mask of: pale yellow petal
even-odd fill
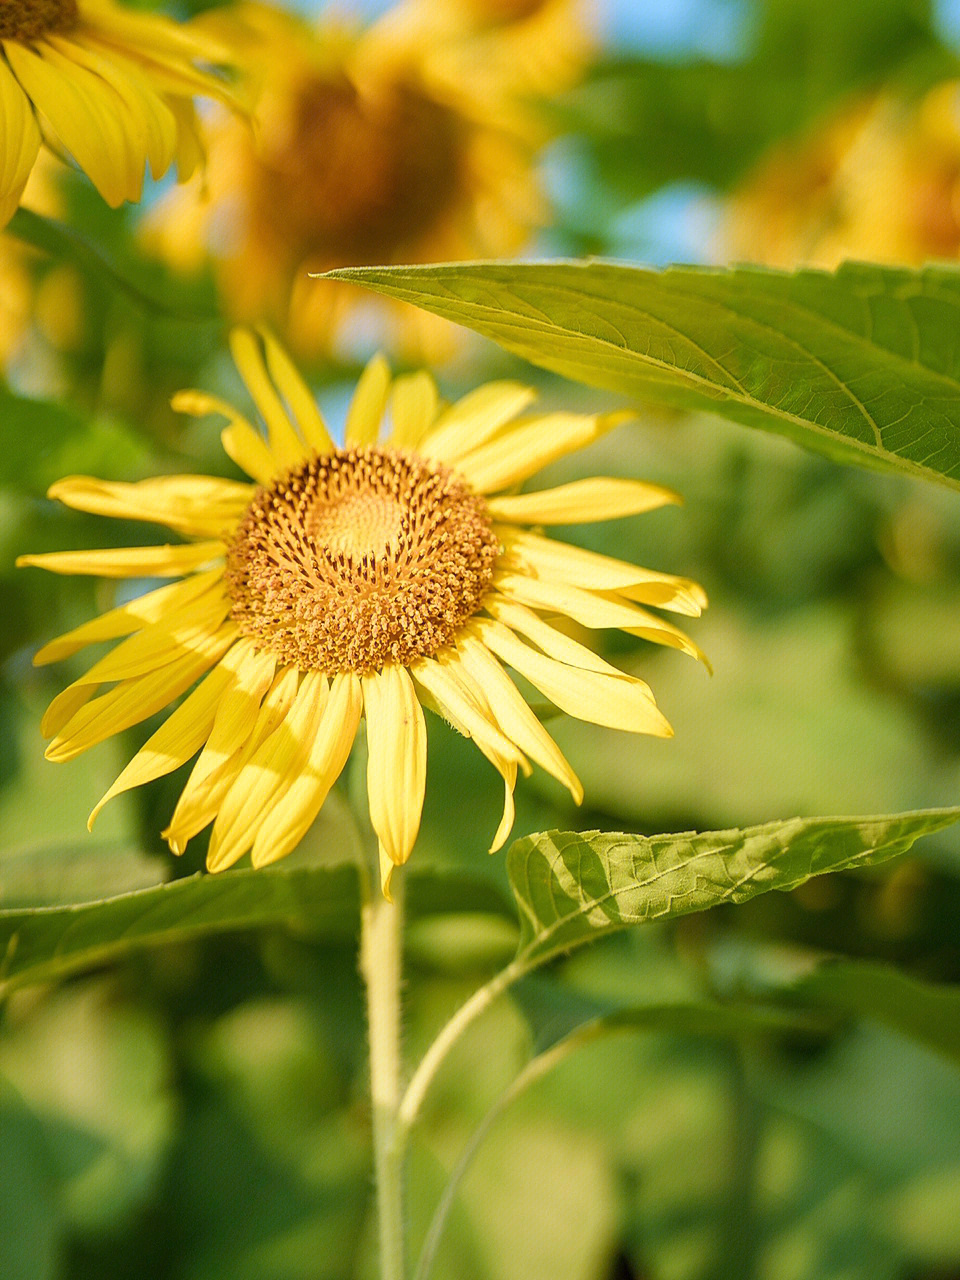
[[[132,483],[106,481],[86,476],[70,476],[57,481],[48,491],[48,497],[74,509],[107,516],[163,524],[186,536],[207,537],[220,535],[235,527],[255,494],[253,486],[219,478],[199,475],[179,475],[159,477]]]
[[[487,384],[467,394],[447,409],[437,420],[436,424],[423,441],[421,451],[425,456],[447,462],[454,462],[492,437],[536,399],[536,391],[515,382],[501,381]]]
[[[261,485],[268,486],[277,473],[277,465],[265,441],[248,420],[231,405],[222,399],[197,390],[186,390],[176,393],[171,400],[172,409],[197,417],[216,415],[226,417],[231,424],[221,432],[221,440],[225,451],[232,461]]]
[[[229,614],[230,602],[220,587],[215,588],[176,611],[172,611],[121,642],[77,680],[76,684],[101,684],[141,677],[179,658],[203,645],[219,628]]]
[[[135,62],[114,50],[107,56],[92,42],[77,32],[68,39],[54,35],[47,36],[47,42],[62,55],[85,68],[113,87],[142,132],[146,154],[154,178],[160,178],[166,173],[176,154],[177,140],[177,123],[175,117],[156,89]]]
[[[255,752],[280,725],[290,710],[298,689],[299,674],[294,668],[287,668],[276,676],[257,713],[253,727],[247,739],[235,753],[211,774],[195,766],[179,798],[170,822],[162,834],[174,854],[181,855],[190,839],[215,819],[225,796]]]
[[[706,595],[698,584],[689,579],[652,570],[533,533],[515,529],[497,528],[505,549],[511,559],[519,561],[539,578],[555,580],[592,591],[616,591],[631,598],[691,616],[698,616],[706,603]]]
[[[276,469],[285,470],[301,463],[308,454],[268,373],[257,336],[250,330],[239,328],[231,331],[229,342],[234,361],[253,400],[267,427],[270,451],[275,461]]]
[[[376,674],[362,677],[363,698],[367,727],[368,758],[367,782],[371,823],[391,861],[399,865],[409,857],[419,829],[425,788],[427,740],[423,713],[410,676],[403,666],[389,664]]]
[[[192,573],[224,555],[224,545],[219,539],[190,544],[153,546],[133,548],[54,552],[22,555],[16,559],[17,567],[36,566],[57,574],[77,574],[111,578],[142,577],[172,577]]]
[[[4,48],[10,66],[25,91],[66,149],[89,177],[107,203],[115,207],[127,199],[138,200],[141,192],[146,158],[145,150],[141,152],[139,172],[122,101],[107,84],[56,52],[48,45],[40,44],[43,56],[17,41],[6,41]]]
[[[288,783],[276,797],[268,819],[259,826],[251,852],[253,867],[265,866],[287,855],[298,845],[316,818],[333,784],[341,772],[352,749],[363,708],[360,680],[354,673],[338,673],[333,679],[318,727],[311,742],[305,765],[288,779]]]
[[[0,56],[0,228],[7,223],[19,205],[21,195],[38,155],[41,139],[40,131],[26,94],[14,77],[6,64]]]
[[[498,435],[492,440],[458,459],[457,470],[474,490],[482,494],[493,493],[520,483],[549,463],[592,442],[623,419],[623,414],[587,415],[555,413],[524,421]]]
[[[501,623],[483,618],[475,618],[474,623],[477,633],[484,644],[523,676],[564,712],[580,719],[617,729],[663,737],[672,736],[672,729],[656,706],[649,688],[641,681],[625,675],[613,676],[566,666],[529,648]]]
[[[219,701],[234,678],[233,673],[221,661],[182,702],[130,761],[91,812],[87,825],[90,830],[103,807],[117,795],[167,774],[179,767],[198,751],[206,739],[215,718]]]
[[[589,478],[537,492],[488,498],[488,508],[495,519],[511,522],[547,525],[594,522],[641,514],[669,504],[682,502],[679,495],[665,487],[635,480],[612,478]]]
[[[321,456],[334,452],[335,446],[313,394],[287,353],[274,336],[265,327],[257,330],[264,343],[267,365],[271,378],[293,414],[300,432],[310,449]]]
[[[436,418],[439,407],[439,394],[433,378],[425,370],[395,378],[389,398],[389,410],[392,427],[388,440],[391,448],[415,448]]]
[[[277,798],[304,766],[319,728],[321,716],[327,699],[328,685],[326,678],[317,672],[308,672],[303,678],[292,705],[285,719],[261,745],[239,773],[225,796],[212,830],[207,859],[208,870],[217,871],[233,865],[253,844],[261,824],[269,818]]]
[[[388,398],[391,379],[390,368],[383,356],[377,353],[369,362],[358,380],[347,414],[345,432],[345,445],[359,447],[375,444],[378,440],[380,429]]]
[[[203,644],[148,675],[122,682],[109,691],[85,703],[64,726],[46,749],[47,759],[62,761],[72,758],[88,748],[158,712],[183,693],[202,675],[218,661],[238,636],[236,625],[229,621]]]
[[[468,631],[460,636],[457,645],[464,666],[481,687],[502,731],[526,754],[565,786],[578,805],[583,801],[583,788],[569,764],[500,664],[481,641]]]
[[[47,643],[33,656],[34,665],[39,666],[62,660],[90,644],[131,634],[156,621],[167,613],[181,608],[213,586],[222,576],[222,568],[217,568],[157,589],[109,611],[79,626]]]
[[[493,617],[530,640],[547,655],[566,665],[616,676],[623,674],[619,670],[590,649],[554,627],[531,610],[517,602],[491,592],[484,599],[484,608]]]

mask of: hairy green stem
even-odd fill
[[[389,902],[374,887],[361,911],[360,968],[367,994],[375,1184],[378,1216],[380,1280],[403,1280],[405,1272],[403,1188],[403,1148],[398,1125],[398,1111],[401,1095],[401,1018],[400,995],[402,956],[402,897],[403,881],[398,869],[393,878],[394,902]]]

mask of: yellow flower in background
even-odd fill
[[[534,392],[514,382],[489,383],[447,406],[424,371],[394,379],[380,356],[367,365],[349,408],[343,448],[336,447],[307,386],[275,339],[242,328],[231,336],[234,359],[266,425],[266,438],[231,405],[200,391],[181,392],[173,404],[186,413],[227,417],[222,445],[253,483],[176,475],[129,484],[73,476],[54,484],[49,495],[78,510],[161,523],[189,539],[182,544],[21,556],[19,563],[68,574],[179,578],[53,640],[36,655],[38,665],[62,659],[95,642],[127,637],[54,699],[42,722],[49,760],[64,761],[159,711],[197,685],[131,761],[91,814],[91,822],[108,799],[198,757],[164,835],[175,853],[212,822],[207,865],[213,871],[229,867],[248,851],[259,867],[291,853],[311,825],[347,759],[362,717],[367,720],[369,816],[379,839],[385,892],[392,868],[408,859],[419,827],[426,772],[425,703],[472,740],[505,779],[505,807],[492,847],[502,846],[512,825],[515,777],[534,760],[582,800],[580,782],[505,670],[510,667],[571,716],[630,732],[671,735],[646,683],[612,666],[553,622],[569,618],[586,628],[614,628],[702,657],[688,636],[648,607],[697,616],[706,600],[698,584],[554,541],[529,527],[586,522],[644,512],[677,500],[668,489],[627,479],[585,479],[534,493],[514,490],[543,466],[597,439],[623,415],[529,414]]]
[[[803,140],[784,143],[770,154],[730,201],[724,235],[723,256],[786,268],[808,265],[832,269],[847,258],[917,266],[931,259],[956,259],[960,253],[960,82],[939,83],[917,102],[886,94],[854,102]]]
[[[442,357],[459,341],[451,325],[412,308],[371,298],[353,286],[314,282],[308,275],[342,265],[421,262],[510,255],[522,247],[545,213],[531,165],[540,136],[529,110],[502,76],[496,75],[482,94],[460,75],[449,43],[397,39],[386,24],[357,31],[324,19],[314,24],[262,5],[248,4],[210,14],[207,21],[246,50],[245,59],[260,70],[261,86],[254,138],[240,122],[222,112],[209,121],[209,160],[204,180],[174,192],[150,215],[147,241],[176,267],[196,271],[211,257],[225,308],[233,319],[250,322],[266,319],[305,357],[333,350],[354,356],[358,345],[384,346],[428,359]]]
[[[111,206],[140,199],[147,163],[155,177],[163,176],[176,160],[181,179],[193,172],[202,153],[193,101],[197,95],[233,101],[224,82],[209,67],[227,60],[223,47],[209,37],[160,16],[129,10],[108,0],[4,0],[0,7],[0,226],[5,225],[15,212],[42,145],[73,158]]]

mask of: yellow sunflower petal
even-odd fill
[[[317,816],[330,790],[343,768],[353,745],[363,708],[360,679],[354,673],[340,673],[335,676],[305,763],[277,798],[268,820],[260,825],[253,843],[251,858],[253,866],[261,867],[284,857],[297,846]]]
[[[566,666],[529,648],[506,627],[495,621],[477,617],[473,623],[484,644],[527,679],[560,709],[579,719],[617,729],[663,737],[672,736],[672,730],[655,703],[648,687],[641,681],[625,675],[613,676]]]
[[[278,674],[262,702],[248,738],[234,754],[212,773],[195,766],[177,802],[168,827],[161,833],[175,855],[182,855],[190,839],[216,818],[224,798],[245,764],[284,720],[292,705],[298,689],[299,674],[294,668],[287,668]]]
[[[264,343],[267,365],[271,378],[292,412],[303,438],[313,451],[321,455],[333,453],[335,446],[313,394],[289,356],[273,335],[264,327],[257,330]]]
[[[371,823],[391,861],[399,865],[409,857],[419,829],[425,788],[427,740],[423,713],[410,676],[403,666],[389,664],[376,674],[361,678],[367,726],[368,757],[367,782]]]
[[[220,433],[225,452],[238,466],[260,484],[265,486],[269,485],[277,472],[277,464],[265,441],[248,420],[231,405],[222,399],[197,390],[185,390],[177,393],[170,399],[173,410],[197,417],[216,415],[226,417],[231,424]]]
[[[530,640],[547,655],[566,665],[616,676],[622,675],[620,671],[584,645],[558,630],[525,606],[491,592],[484,600],[484,608],[494,618]]]
[[[6,56],[15,75],[29,97],[64,146],[91,180],[107,203],[115,207],[127,199],[138,200],[141,194],[146,158],[145,150],[141,151],[137,168],[136,143],[122,101],[110,86],[55,50],[48,44],[41,44],[42,55],[14,40],[5,43]]]
[[[6,63],[0,57],[0,228],[6,224],[18,207],[22,193],[37,157],[41,141],[40,131],[26,93],[14,77]]]
[[[270,818],[276,800],[303,767],[309,755],[310,745],[316,736],[328,694],[328,680],[317,672],[309,672],[304,676],[289,712],[283,721],[261,745],[240,772],[224,798],[212,830],[207,859],[208,870],[217,871],[233,865],[253,844],[261,824]]]
[[[612,478],[589,478],[537,492],[488,498],[488,508],[495,519],[511,522],[547,525],[594,522],[645,513],[665,505],[682,501],[679,495],[665,487],[635,480]]]
[[[358,380],[347,414],[345,432],[345,445],[359,447],[376,444],[389,393],[391,377],[389,366],[382,355],[377,354],[369,362]]]
[[[439,407],[439,394],[434,380],[430,374],[423,370],[396,378],[390,394],[389,406],[392,429],[387,443],[394,448],[415,448],[436,418]]]
[[[153,546],[133,548],[56,552],[20,555],[16,561],[17,567],[35,566],[57,574],[76,574],[112,578],[141,577],[174,577],[194,572],[224,554],[224,545],[219,539],[190,544]]]
[[[267,426],[270,450],[278,469],[285,470],[302,462],[307,452],[269,375],[257,336],[250,330],[239,328],[232,331],[229,339],[232,356],[247,388]]]
[[[47,37],[47,42],[62,55],[93,73],[114,88],[142,132],[146,155],[154,178],[160,178],[166,173],[176,154],[177,142],[177,122],[172,112],[137,64],[115,50],[107,57],[89,40],[78,34],[67,39],[53,35]]]
[[[91,812],[87,824],[89,831],[103,807],[119,794],[169,773],[183,764],[202,746],[214,722],[220,701],[234,678],[233,672],[221,661],[182,702],[130,761]]]
[[[691,616],[698,616],[707,602],[702,588],[691,580],[645,568],[522,530],[498,529],[505,548],[512,558],[518,559],[538,577],[555,580],[592,591],[614,591],[645,603],[652,604]]]
[[[46,738],[54,738],[79,709],[93,697],[97,690],[94,685],[71,684],[54,697],[42,717],[40,727],[41,735]]]
[[[438,419],[434,427],[424,439],[422,449],[423,455],[446,462],[454,462],[465,453],[476,448],[494,435],[508,422],[517,416],[536,399],[536,391],[515,382],[501,381],[487,384],[467,394],[447,409]]]
[[[90,644],[131,634],[140,630],[145,626],[184,606],[208,589],[222,577],[222,569],[218,568],[157,589],[109,611],[50,641],[35,654],[33,660],[34,665],[39,666],[62,660]]]
[[[70,476],[56,482],[48,491],[48,497],[74,509],[107,516],[163,524],[186,536],[208,537],[220,535],[238,522],[253,497],[254,486],[214,477],[186,475],[160,477],[133,483],[111,482],[85,476]]]
[[[69,760],[90,747],[160,711],[181,694],[222,657],[238,635],[236,625],[229,621],[204,643],[148,675],[122,682],[109,691],[85,703],[64,726],[47,748],[46,758],[56,761]]]
[[[527,755],[568,788],[575,803],[580,804],[584,798],[582,785],[563,755],[503,668],[482,642],[466,631],[458,640],[457,647],[465,667],[482,689],[501,729]]]
[[[211,591],[175,612],[169,613],[121,642],[77,680],[76,684],[99,684],[132,679],[145,675],[194,650],[215,633],[226,618],[230,608],[230,601],[220,588]]]
[[[459,458],[456,467],[474,490],[482,494],[493,493],[519,483],[549,463],[593,441],[624,419],[624,414],[587,415],[555,413],[519,423],[487,443]]]

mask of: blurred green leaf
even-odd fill
[[[521,913],[522,935],[516,966],[524,972],[559,953],[619,928],[704,910],[723,903],[741,902],[772,889],[790,890],[819,874],[875,864],[907,852],[919,837],[960,822],[960,807],[877,817],[792,819],[739,830],[647,837],[631,834],[546,832],[516,841],[508,855],[508,871]]]
[[[776,432],[840,461],[929,478],[960,488],[960,274],[945,266],[913,271],[847,263],[834,274],[809,270],[791,274],[753,268],[718,270],[677,267],[661,272],[606,263],[474,263],[387,268],[345,268],[328,274],[418,306],[473,329],[532,362],[577,381],[659,403],[722,414],[744,424]]]
[[[63,1224],[56,1198],[54,1178],[41,1124],[11,1087],[5,1081],[0,1087],[0,1167],[12,1173],[0,1181],[0,1272],[6,1280],[55,1280],[59,1273],[58,1262]]]

